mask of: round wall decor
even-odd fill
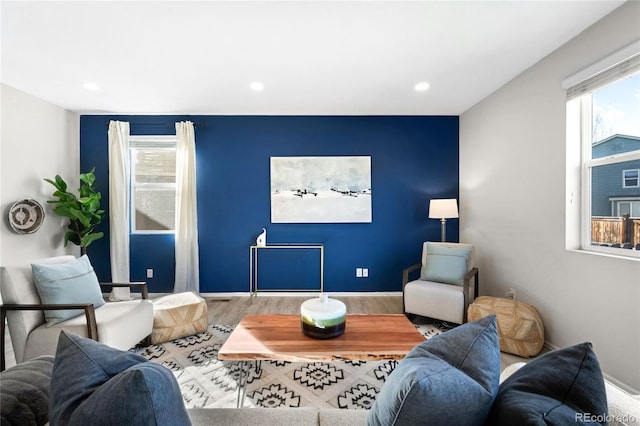
[[[9,211],[9,221],[10,225],[15,232],[21,234],[27,234],[36,232],[43,222],[45,213],[42,205],[35,200],[31,199],[24,199],[16,202],[12,205]]]

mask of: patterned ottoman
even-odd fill
[[[206,301],[201,297],[192,292],[184,292],[161,297],[153,301],[154,309],[154,320],[151,338],[151,343],[156,344],[195,334],[206,331],[208,323],[207,306]]]
[[[542,349],[544,342],[544,327],[540,316],[536,308],[527,304],[509,299],[486,296],[480,296],[468,307],[468,321],[473,321],[491,314],[496,314],[498,330],[501,351],[525,357],[530,357],[538,355]]]

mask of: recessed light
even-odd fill
[[[264,84],[260,82],[256,81],[250,83],[250,88],[255,91],[262,91],[264,88]]]
[[[92,91],[96,91],[100,90],[100,87],[96,84],[92,82],[86,82],[82,85],[84,89]]]
[[[414,87],[415,90],[418,91],[425,91],[429,89],[430,85],[428,82],[418,82]]]

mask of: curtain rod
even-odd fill
[[[134,122],[129,122],[130,127],[131,126],[174,126],[176,122],[162,123],[156,123]],[[202,122],[193,122],[194,127],[196,128],[200,127],[201,128],[206,127],[206,123]],[[104,122],[108,126],[110,122],[115,120],[111,120]],[[186,121],[184,120],[179,120],[182,121]]]

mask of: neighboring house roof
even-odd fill
[[[620,134],[614,134],[602,140],[601,140],[594,143],[593,146],[594,146],[609,142],[614,139],[618,138],[622,138],[631,140],[640,141],[640,136],[636,136]]]
[[[640,150],[640,137],[628,135],[615,134],[597,142],[592,145],[592,157],[597,158],[638,150]]]

